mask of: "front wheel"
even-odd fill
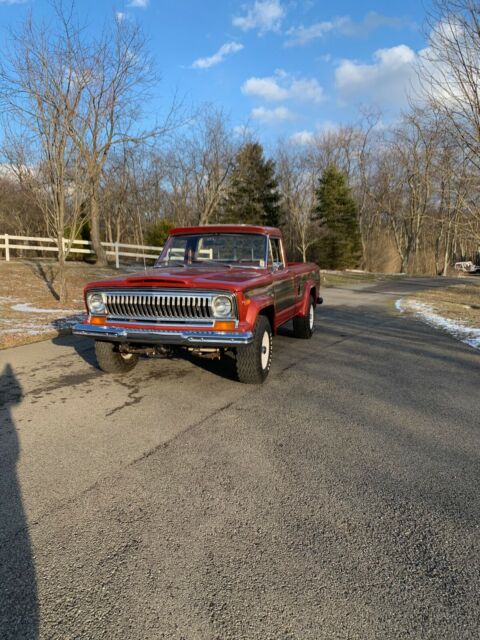
[[[237,348],[236,359],[236,363],[237,375],[240,382],[248,384],[262,384],[267,377],[271,366],[272,354],[272,332],[270,324],[268,320],[265,316],[259,316],[255,325],[253,341],[248,345]]]
[[[315,309],[313,297],[310,297],[308,310],[306,315],[298,316],[293,318],[293,325],[294,337],[302,339],[310,339],[313,334],[315,314]]]
[[[133,369],[138,362],[138,355],[120,352],[117,344],[103,341],[95,341],[95,352],[99,368],[106,373],[126,373]]]

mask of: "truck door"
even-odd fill
[[[288,315],[288,310],[295,305],[295,297],[294,278],[285,260],[280,238],[269,237],[269,265],[272,272],[273,280],[275,305],[275,309],[277,313]],[[279,320],[284,320],[280,316]]]

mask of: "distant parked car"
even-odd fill
[[[281,232],[275,228],[244,225],[213,225],[173,229],[154,268],[146,272],[88,284],[84,290],[88,315],[87,321],[74,327],[75,334],[93,337],[96,341],[96,355],[100,368],[107,372],[122,373],[134,368],[140,354],[155,355],[180,347],[208,357],[220,357],[227,351],[234,353],[239,381],[246,383],[262,383],[268,375],[272,358],[272,337],[280,326],[291,320],[295,337],[309,339],[313,334],[315,307],[320,301],[320,270],[315,264],[291,263],[286,261]]]
[[[455,270],[460,271],[461,271],[468,273],[475,273],[480,272],[480,265],[476,265],[471,261],[466,261],[462,262],[457,262],[455,265]]]

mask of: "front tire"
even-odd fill
[[[113,373],[122,374],[130,371],[138,364],[138,355],[135,354],[121,353],[118,348],[118,344],[102,341],[95,341],[95,352],[99,368],[106,373]]]
[[[247,384],[260,384],[264,382],[267,377],[270,370],[272,357],[272,331],[269,320],[264,316],[259,316],[255,325],[253,341],[249,345],[238,347],[236,355],[236,363],[237,375],[240,382]]]
[[[306,315],[298,316],[293,318],[293,325],[294,337],[302,339],[309,339],[313,336],[315,313],[315,308],[314,301],[313,297],[310,297],[308,310]]]

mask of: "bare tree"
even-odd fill
[[[457,136],[458,143],[467,148],[471,155],[471,161],[480,169],[480,95],[478,89],[480,82],[480,6],[475,0],[434,0],[433,7],[428,22],[429,32],[429,45],[424,51],[419,68],[419,72],[422,82],[422,95],[438,112],[443,114],[450,123]]]
[[[100,40],[93,42],[82,41],[76,52],[75,71],[85,89],[71,131],[72,137],[82,159],[87,186],[90,214],[92,243],[100,263],[106,264],[106,255],[101,243],[101,217],[99,207],[99,196],[102,174],[108,158],[115,149],[129,144],[143,142],[166,130],[173,114],[173,107],[162,125],[143,129],[139,125],[144,105],[147,100],[149,92],[156,80],[153,62],[147,50],[145,39],[138,25],[126,20],[115,19],[112,29],[106,30]]]
[[[318,180],[317,173],[309,161],[309,153],[304,149],[292,148],[284,143],[279,145],[276,156],[277,175],[282,196],[282,207],[285,213],[287,230],[292,248],[299,252],[303,261],[307,262],[309,250],[319,241],[320,230],[318,222],[314,219],[315,191]]]
[[[10,132],[8,145],[4,145],[4,155],[20,182],[30,193],[34,203],[45,213],[48,229],[57,237],[60,290],[60,299],[66,300],[65,260],[69,246],[65,247],[63,241],[67,219],[68,199],[73,200],[73,214],[69,220],[72,238],[74,233],[80,187],[78,159],[71,141],[70,132],[85,88],[75,71],[77,29],[69,19],[64,20],[59,31],[52,31],[44,25],[35,25],[30,15],[21,29],[11,34],[11,44],[0,65],[0,98],[3,112],[7,115],[5,129]],[[9,128],[7,121],[15,123]]]
[[[231,133],[227,127],[227,123],[224,113],[207,105],[194,122],[194,129],[189,137],[185,142],[186,153],[189,162],[194,183],[194,190],[195,208],[198,213],[198,224],[207,224],[218,217],[220,205],[225,195],[229,177],[234,164],[236,148],[232,141]]]

